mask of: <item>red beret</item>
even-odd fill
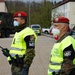
[[[69,19],[65,17],[59,16],[61,17],[57,17],[57,18],[53,20],[53,23],[69,23]]]
[[[27,17],[27,13],[22,11],[18,11],[20,12],[16,12],[14,15],[14,17]]]

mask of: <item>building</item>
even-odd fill
[[[70,19],[70,28],[72,29],[75,25],[75,0],[64,0],[60,2],[55,5],[52,10],[52,19],[57,17],[58,16],[64,16]]]
[[[0,12],[8,12],[5,0],[0,0]]]

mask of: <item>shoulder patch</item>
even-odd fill
[[[34,35],[30,35],[30,39],[29,44],[30,47],[34,47],[35,45],[35,39]]]
[[[64,56],[68,57],[69,56],[71,55],[71,51],[65,51]]]

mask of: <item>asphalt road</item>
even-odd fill
[[[43,35],[37,37],[39,38],[37,40],[35,49],[36,55],[34,58],[34,59],[29,71],[29,75],[47,75],[48,66],[49,62],[49,59],[50,51],[52,47],[55,42],[53,38],[49,36],[41,36]],[[0,52],[0,75],[11,75],[11,72],[10,67],[11,67],[8,62],[6,57],[4,56],[3,55],[1,51]],[[0,44],[2,47],[6,47],[6,48],[10,49],[10,47],[12,40],[13,36],[13,35],[9,37],[11,38],[0,38]]]

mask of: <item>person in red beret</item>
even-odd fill
[[[69,23],[69,19],[65,17],[61,16],[58,17],[53,20],[53,25],[52,32],[53,36],[56,41],[56,42],[53,47],[51,51],[50,55],[49,59],[50,57],[49,62],[50,60],[48,71],[48,75],[74,75],[75,73],[75,60],[74,62],[75,58],[75,39],[69,34],[70,32]]]
[[[53,27],[52,33],[55,39],[56,40],[60,39],[64,34],[70,31],[69,23],[69,19],[68,18],[59,16],[60,17],[55,18],[53,21],[54,25],[53,23],[54,29]]]
[[[16,32],[13,38],[12,43],[10,48],[9,53],[10,54],[7,59],[8,60],[10,65],[11,65],[11,69],[12,75],[28,75],[29,69],[30,65],[31,66],[33,59],[35,55],[35,44],[37,39],[37,35],[35,33],[30,27],[26,27],[27,17],[27,13],[22,11],[21,11],[14,13],[13,19],[14,17],[13,25],[17,27],[18,28],[22,27],[20,28],[22,29],[18,29],[20,30]]]

